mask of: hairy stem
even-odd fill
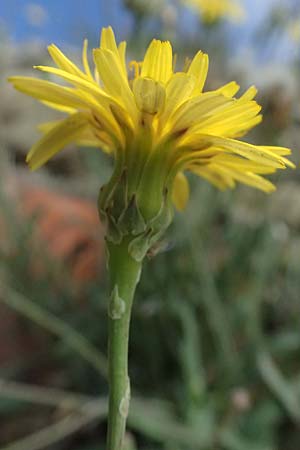
[[[108,243],[108,265],[111,287],[111,292],[108,311],[109,329],[108,357],[109,363],[109,406],[108,421],[107,450],[121,450],[125,431],[130,399],[130,386],[128,374],[128,346],[131,311],[134,294],[136,286],[139,280],[141,269],[141,263],[134,260],[128,253],[128,247],[129,241],[125,239],[119,244]]]

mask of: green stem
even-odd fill
[[[108,265],[111,287],[111,294],[108,313],[109,327],[108,357],[109,363],[109,406],[108,421],[107,450],[121,450],[124,436],[129,406],[130,396],[130,386],[128,374],[128,346],[130,321],[132,304],[136,286],[139,280],[141,269],[141,263],[136,261],[129,255],[128,250],[129,240],[124,238],[120,244],[108,243]]]

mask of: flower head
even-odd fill
[[[83,69],[79,68],[54,45],[50,45],[48,50],[57,67],[37,66],[38,70],[61,78],[71,86],[59,85],[51,81],[27,77],[11,77],[10,81],[20,91],[36,98],[46,105],[66,113],[67,117],[56,122],[41,125],[43,136],[29,151],[27,160],[32,170],[40,167],[70,142],[85,146],[97,146],[115,158],[115,169],[110,181],[101,191],[101,210],[107,214],[108,209],[115,225],[126,218],[126,223],[134,221],[136,235],[150,220],[152,232],[154,218],[158,219],[158,229],[162,228],[162,222],[169,222],[169,218],[159,216],[164,206],[173,200],[178,209],[183,208],[188,197],[188,183],[184,173],[188,171],[206,179],[221,189],[233,188],[238,181],[270,193],[275,189],[274,185],[262,176],[293,165],[286,157],[291,150],[280,147],[253,145],[237,139],[261,121],[260,106],[255,102],[256,88],[252,86],[238,98],[234,97],[240,88],[235,81],[212,91],[203,92],[208,69],[208,56],[200,51],[194,57],[185,71],[175,72],[171,43],[157,40],[151,42],[141,63],[132,61],[127,69],[126,58],[126,43],[122,42],[117,46],[111,27],[102,29],[100,47],[93,51],[95,67],[93,72],[88,64],[86,40],[83,49]]]
[[[216,22],[223,18],[228,19],[234,22],[242,22],[245,17],[245,10],[241,5],[238,0],[182,0],[185,4],[195,9],[200,14],[201,18],[204,23],[211,24]]]

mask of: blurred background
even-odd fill
[[[98,46],[100,28],[112,24],[118,38],[128,40],[128,58],[139,60],[151,38],[171,39],[180,64],[200,48],[210,54],[210,69],[206,89],[215,88],[234,79],[244,88],[254,83],[259,89],[258,101],[263,105],[264,122],[245,138],[255,143],[292,147],[294,162],[300,167],[300,5],[298,0],[241,0],[223,11],[224,0],[216,0],[215,10],[206,11],[204,0],[126,0],[52,1],[0,0],[0,400],[0,450],[88,450],[105,449],[107,374],[106,352],[107,338],[106,312],[107,283],[104,260],[103,231],[98,222],[96,199],[99,187],[106,181],[111,170],[111,162],[97,149],[66,149],[37,173],[29,173],[24,161],[26,153],[38,137],[37,124],[59,117],[57,113],[14,91],[5,81],[8,75],[33,75],[32,65],[50,62],[45,46],[53,41],[78,63],[83,39],[87,36],[91,47]],[[192,191],[191,200],[184,214],[178,214],[168,234],[164,251],[146,263],[134,306],[130,346],[130,369],[133,397],[126,440],[126,450],[298,450],[300,437],[300,169],[284,171],[272,177],[279,188],[274,194],[268,195],[241,186],[232,192],[220,193],[205,181],[191,178]]]

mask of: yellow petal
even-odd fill
[[[117,135],[118,138],[121,139],[119,127],[117,125],[108,106],[117,102],[117,99],[110,96],[102,89],[94,83],[89,82],[89,81],[71,74],[62,70],[46,66],[36,66],[36,68],[42,71],[52,73],[61,77],[80,88],[78,91],[71,91],[80,96],[81,100],[86,101],[89,105],[92,111],[96,112],[98,117],[101,118],[101,122],[106,128],[110,132]]]
[[[256,162],[276,168],[282,168],[286,166],[286,163],[282,157],[275,154],[270,151],[251,144],[245,142],[232,139],[219,137],[215,136],[204,136],[203,134],[202,138],[205,142],[206,138],[208,143],[226,151],[230,152],[235,153]]]
[[[149,46],[145,55],[141,71],[141,76],[147,78],[151,78],[164,84],[169,80],[172,74],[172,47],[169,41],[163,42],[154,39]]]
[[[119,58],[111,50],[95,49],[94,52],[94,58],[97,69],[106,91],[113,97],[118,99],[118,101],[128,109],[128,110],[134,120],[137,112],[135,104],[133,94],[129,86],[128,80],[124,73],[122,65]]]
[[[234,123],[232,127],[226,126],[226,130],[224,130],[224,132],[223,136],[231,138],[236,138],[244,136],[250,129],[262,122],[263,116],[261,115],[257,115],[257,116],[246,120],[245,122],[240,122],[237,127]]]
[[[61,121],[47,132],[38,142],[34,144],[27,156],[26,160],[29,164],[30,168],[34,170],[38,168],[44,164],[64,147],[78,139],[83,130],[89,125],[85,114],[77,113]]]
[[[257,94],[257,88],[253,85],[252,87],[251,85],[239,99],[239,101],[249,101],[254,99],[254,98]]]
[[[101,48],[105,50],[109,50],[114,53],[118,55],[118,50],[116,42],[114,33],[112,27],[108,26],[110,27],[104,28],[102,29],[100,41],[100,48]]]
[[[102,132],[95,133],[91,126],[87,125],[87,127],[82,129],[79,135],[74,137],[74,142],[77,146],[90,147],[94,147],[101,148],[101,150],[107,153],[111,153],[113,148],[112,143],[107,134]],[[40,131],[44,134],[48,133],[51,130],[58,125],[62,121],[54,121],[43,123],[38,126],[39,131]]]
[[[53,60],[59,68],[74,75],[81,77],[84,77],[85,75],[70,59],[66,57],[56,45],[52,44],[48,47],[48,51]]]
[[[179,172],[176,176],[174,181],[172,193],[172,200],[177,210],[181,211],[184,210],[189,199],[189,183],[185,175],[181,172]]]
[[[211,164],[211,169],[217,171],[215,172],[223,173],[231,177],[235,180],[268,193],[270,193],[276,190],[276,187],[268,180],[256,174],[250,172],[246,172],[232,169],[227,167]]]
[[[240,87],[235,81],[232,81],[230,82],[218,89],[213,92],[215,92],[220,93],[225,96],[231,98],[239,91]]]
[[[230,100],[221,95],[212,93],[205,93],[186,102],[179,107],[171,118],[173,125],[174,132],[175,131],[188,128],[196,124],[201,122],[207,115],[211,114],[215,111],[221,106],[226,105]]]
[[[60,111],[69,114],[73,114],[77,111],[76,108],[69,107],[53,103],[46,101],[41,101],[41,103],[48,107],[57,111]]]
[[[228,108],[220,110],[217,114],[215,114],[200,125],[203,128],[209,124],[213,123],[215,126],[224,124],[229,123],[238,125],[239,122],[257,115],[261,110],[261,106],[254,101],[249,102],[240,104],[239,102],[230,103],[232,104],[227,103]]]
[[[126,42],[121,42],[118,47],[117,45],[112,27],[102,28],[100,43],[100,49],[104,50],[108,50],[113,53],[122,71],[123,76],[127,78],[126,61]]]
[[[192,76],[195,77],[196,81],[195,89],[194,94],[198,94],[202,92],[207,76],[209,64],[209,60],[208,55],[200,51],[194,56],[194,57],[190,65],[187,73]]]
[[[54,121],[44,122],[38,125],[38,129],[41,133],[45,134],[47,133],[57,125],[61,123],[61,120],[56,120]]]
[[[235,183],[233,179],[227,175],[223,174],[221,174],[213,170],[211,170],[209,166],[204,166],[200,167],[195,167],[192,171],[199,176],[203,177],[205,179],[222,191],[227,190],[225,189],[231,188],[231,189],[235,187]]]
[[[168,118],[191,94],[194,88],[195,84],[194,79],[190,75],[183,73],[175,73],[170,79],[166,86],[166,101],[165,108],[162,115],[161,120],[164,125]]]
[[[76,86],[89,93],[101,102],[109,103],[111,97],[100,88],[97,84],[92,82],[88,80],[72,74],[66,71],[48,66],[33,66],[38,70],[56,75],[62,78],[72,84]]]
[[[236,131],[237,133],[245,129],[245,125],[258,114],[261,108],[255,101],[244,103],[240,103],[236,101],[227,108],[213,114],[208,118],[203,120],[194,126],[194,131],[197,131],[209,134],[225,135],[227,131],[232,132]],[[260,122],[260,118],[257,122]],[[255,124],[257,123],[256,119]]]
[[[261,148],[271,152],[279,155],[282,156],[290,155],[292,153],[290,149],[285,147],[273,146],[260,146]]]
[[[129,86],[128,81],[124,75],[120,60],[116,55],[116,54],[109,50],[95,49],[93,53],[96,66],[101,79],[102,80],[106,90],[113,95],[121,95],[120,89],[124,90],[124,89],[128,90]]]
[[[67,107],[76,108],[86,108],[90,107],[90,104],[82,99],[79,94],[74,89],[62,86],[56,84],[51,82],[30,77],[10,77],[9,80],[14,86],[18,90],[24,93],[40,100]]]
[[[257,174],[269,174],[273,173],[277,170],[272,167],[263,165],[246,159],[240,157],[235,155],[225,154],[218,154],[212,158],[212,163],[216,163],[219,165],[221,165],[242,171],[247,172],[253,172]]]
[[[125,41],[121,41],[118,47],[118,51],[121,62],[123,69],[125,75],[127,76],[126,59],[126,45],[127,45]]]
[[[84,39],[82,54],[82,60],[84,69],[88,77],[91,81],[94,81],[90,68],[87,54],[88,48],[88,40],[86,39]]]

